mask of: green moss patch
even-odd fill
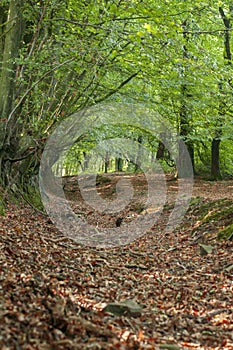
[[[229,225],[223,229],[221,230],[219,230],[218,235],[218,240],[233,240],[233,224],[232,224],[230,225]]]
[[[189,228],[191,236],[200,237],[200,241],[202,238],[206,241],[210,240],[214,238],[220,239],[231,240],[233,239],[233,201],[226,199],[213,200],[205,199],[198,197],[191,200],[189,209],[187,213],[185,223],[189,222]]]

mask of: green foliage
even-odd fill
[[[39,158],[45,141],[59,122],[80,109],[106,101],[135,102],[143,103],[157,111],[180,132],[186,144],[194,150],[194,159],[197,173],[209,177],[211,166],[211,142],[216,138],[220,140],[220,164],[222,175],[231,178],[233,169],[232,120],[232,63],[226,57],[226,33],[228,33],[230,51],[232,44],[232,37],[219,11],[219,6],[232,25],[232,12],[229,4],[221,1],[215,2],[209,0],[199,1],[155,1],[150,0],[145,3],[140,0],[128,1],[74,1],[56,0],[51,2],[23,3],[23,26],[24,30],[22,44],[17,56],[11,59],[16,63],[14,94],[9,93],[15,118],[14,128],[16,136],[14,148],[17,152],[16,158],[24,157],[31,148],[35,149],[34,155]],[[143,146],[152,152],[156,153],[159,141],[149,134],[132,126],[118,125],[117,120],[115,125],[102,127],[85,136],[70,149],[64,163],[64,174],[75,174],[83,165],[84,159],[88,160],[92,149],[101,142],[117,137],[137,139],[140,133],[143,137]],[[0,145],[4,142],[13,143],[11,134],[8,140],[1,131],[6,129],[3,120],[0,126]],[[0,32],[3,48],[6,35],[4,23]],[[5,15],[7,19],[7,8],[11,1],[3,1]],[[62,169],[58,163],[54,167],[54,172],[61,173]],[[171,167],[163,160],[162,166],[167,172]],[[134,168],[129,161],[126,167],[130,171]],[[16,161],[14,171],[19,168]],[[0,49],[1,62],[4,60]]]

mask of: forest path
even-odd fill
[[[5,216],[0,216],[0,279],[1,283],[0,290],[1,309],[0,316],[0,349],[73,350],[101,349],[106,350],[155,350],[159,349],[182,350],[190,349],[207,350],[233,349],[233,310],[232,306],[233,290],[233,242],[211,239],[212,252],[208,254],[200,250],[200,245],[197,237],[190,234],[191,227],[198,230],[199,220],[198,207],[193,204],[185,216],[182,225],[170,233],[163,230],[173,207],[166,205],[159,221],[147,234],[128,245],[109,249],[82,246],[62,235],[46,215],[42,215],[25,206],[19,208],[10,203]],[[214,183],[197,180],[194,186],[194,196],[218,198],[228,197],[231,192],[233,182]],[[118,314],[106,313],[103,309],[108,303],[121,302],[128,300],[142,306],[136,314]],[[124,214],[124,219],[142,209],[137,200],[143,198],[146,185],[142,175],[135,178],[138,196]],[[65,188],[74,206],[85,208],[84,203],[77,202],[78,195],[74,177],[66,180]],[[99,179],[99,192],[106,197],[114,193],[111,183]],[[99,225],[115,227],[115,217],[103,216]],[[176,191],[177,181],[168,181],[167,185],[172,197]],[[90,214],[89,220],[96,223],[97,217],[93,210]],[[212,223],[208,223],[208,230],[214,230]],[[210,204],[211,200],[205,199],[203,203]],[[119,311],[119,306],[115,305],[115,311]],[[115,176],[114,181],[120,178]]]
[[[215,181],[207,181],[199,178],[195,178],[194,182],[193,195],[195,197],[202,197],[214,200],[218,199],[225,198],[233,199],[233,180]]]
[[[88,176],[84,187],[84,191],[92,202],[96,189],[102,199],[110,202],[116,200],[117,196],[116,189],[117,184],[123,179],[128,181],[134,192],[132,200],[125,207],[123,211],[116,211],[113,215],[106,212],[98,212],[98,205],[94,208],[86,203],[83,199],[79,189],[78,181],[76,176],[63,178],[63,182],[67,200],[69,200],[73,210],[77,213],[89,213],[86,217],[89,223],[95,225],[99,225],[103,227],[114,227],[114,223],[118,219],[122,220],[127,223],[133,220],[147,209],[151,210],[151,207],[156,208],[162,208],[167,204],[173,204],[177,199],[182,201],[183,196],[187,193],[189,198],[199,197],[208,200],[216,200],[224,198],[233,199],[233,180],[225,181],[207,181],[197,177],[191,181],[177,180],[170,176],[165,177],[161,174],[154,177],[152,184],[155,189],[154,196],[152,200],[153,205],[150,204],[151,200],[148,200],[148,189],[147,180],[144,174],[129,175],[122,173],[99,174],[96,181],[97,185],[93,190],[88,184]],[[122,193],[124,196],[124,189]],[[156,206],[156,200],[158,203]]]

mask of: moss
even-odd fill
[[[197,216],[202,223],[207,223],[212,221],[224,219],[228,216],[233,213],[232,205],[233,205],[232,201],[231,201],[227,199],[222,199],[215,201],[211,201],[202,199],[198,197],[197,198],[194,202],[192,199],[190,206],[189,212],[192,212],[193,215]]]
[[[190,225],[189,228],[191,236],[198,236],[202,237],[204,236],[206,240],[216,238],[220,239],[233,240],[233,201],[225,198],[225,199],[214,200],[204,199],[197,197],[191,200],[189,209],[186,215],[187,220],[184,227],[187,227],[187,221],[189,221]],[[226,227],[223,229],[221,228]]]
[[[230,225],[219,231],[217,236],[218,240],[233,240],[233,224]]]
[[[202,222],[204,223],[208,223],[212,221],[218,221],[222,220],[227,219],[230,214],[231,216],[233,212],[233,208],[232,207],[228,207],[219,210],[219,208],[215,208],[211,211],[203,218]]]
[[[213,202],[205,202],[205,200],[201,200],[200,198],[200,201],[190,207],[190,208],[194,215],[200,217],[200,220],[203,220],[208,213],[215,207],[215,203]]]
[[[0,196],[0,216],[4,216],[5,214],[5,208],[1,195]]]
[[[24,199],[28,202],[34,207],[42,211],[43,211],[43,205],[42,203],[40,194],[39,189],[38,189],[33,186],[28,185],[27,188],[27,192],[24,191],[23,194]]]
[[[203,198],[199,197],[193,197],[190,201],[190,206],[194,206],[198,204],[199,206],[200,202],[204,199]]]

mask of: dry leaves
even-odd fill
[[[169,207],[165,210],[159,223],[146,235],[129,246],[108,250],[82,247],[67,239],[60,234],[46,216],[36,213],[26,206],[20,209],[10,204],[5,217],[0,217],[1,226],[0,233],[0,348],[4,350],[19,349],[25,350],[36,349],[40,350],[81,349],[174,349],[233,349],[233,285],[232,270],[224,268],[232,262],[233,242],[210,242],[214,248],[212,254],[200,255],[199,246],[189,234],[188,226],[195,222],[195,218],[188,217],[181,229],[169,234],[164,234],[163,229],[169,214]],[[103,311],[108,303],[119,303],[128,299],[142,306],[142,312],[135,317],[129,313],[117,315]]]

